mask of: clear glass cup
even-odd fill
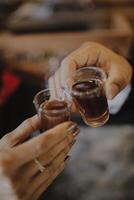
[[[101,126],[106,123],[109,117],[109,113],[107,99],[105,93],[105,82],[107,77],[105,73],[102,69],[95,67],[85,67],[78,69],[73,77],[74,83],[71,90],[71,95],[75,104],[83,119],[86,124],[92,127],[97,127]]]
[[[37,93],[34,98],[33,102],[34,104],[40,119],[40,132],[43,132],[63,122],[70,120],[70,107],[69,103],[65,98],[64,91],[62,90],[58,91],[59,97],[53,98],[52,97],[52,93],[50,89],[46,89]]]

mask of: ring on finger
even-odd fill
[[[38,167],[38,168],[41,173],[45,171],[44,170],[47,168],[36,158],[35,157],[34,161]]]

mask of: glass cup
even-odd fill
[[[92,127],[99,127],[106,123],[109,117],[109,113],[107,99],[105,93],[105,82],[107,77],[105,73],[102,69],[95,67],[83,67],[76,71],[75,75],[73,77],[74,83],[71,90],[71,95],[75,104],[83,119],[86,124]]]
[[[65,98],[64,91],[62,90],[58,91],[60,97],[52,98],[52,93],[50,89],[46,89],[37,93],[34,98],[33,102],[34,104],[40,119],[40,132],[43,132],[63,122],[70,120],[70,108],[69,103]]]

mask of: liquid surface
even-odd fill
[[[61,110],[61,111],[67,108],[67,103],[65,101],[53,100],[49,100],[51,101],[46,101],[48,102],[44,103],[44,109],[49,112],[49,111],[53,111],[54,110],[58,112]]]

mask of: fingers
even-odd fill
[[[111,65],[107,71],[108,77],[106,83],[106,95],[108,99],[112,99],[113,98],[130,82],[132,75],[132,69],[129,63],[123,58],[119,56],[117,56],[116,61],[116,63],[112,63],[111,61]]]
[[[65,161],[66,155],[64,153],[63,151],[57,158],[56,156],[56,160],[55,158],[52,163],[48,166],[46,168],[44,171],[45,172],[39,173],[35,176],[32,178],[30,187],[28,192],[31,197],[31,195],[34,190],[35,192],[37,188],[39,188],[44,182],[44,186],[46,184],[45,181],[46,183],[48,179],[54,180],[53,179],[55,176],[54,175],[57,170],[59,171],[59,169],[58,169],[63,162]]]
[[[69,134],[73,134],[74,129],[78,126],[75,123],[71,122],[65,122],[45,132],[39,136],[32,139],[20,145],[13,149],[14,154],[16,154],[17,158],[17,163],[13,163],[17,165],[15,166],[20,166],[38,157],[47,152],[56,144],[61,141]],[[71,131],[70,129],[71,127]]]
[[[95,65],[98,59],[99,54],[99,50],[96,43],[94,43],[94,45],[91,43],[85,44],[80,47],[80,48],[73,52],[62,61],[60,68],[58,71],[58,73],[56,72],[54,76],[52,76],[49,80],[49,88],[54,92],[52,93],[57,93],[57,88],[58,87],[67,89],[71,89],[74,82],[74,77],[75,73],[78,68],[83,67],[90,65]],[[73,103],[72,107],[72,111],[75,112],[76,110],[76,109]],[[57,86],[56,88],[55,86],[54,88],[54,79],[55,81]],[[53,83],[52,85],[52,81],[53,79]]]
[[[99,50],[98,45],[97,43],[89,42],[83,45],[78,49],[73,52],[62,61],[60,69],[60,84],[62,87],[66,87],[67,82],[69,86],[71,86],[73,82],[73,78],[71,78],[75,73],[76,69],[90,65],[96,65],[96,64],[98,60],[99,54]],[[50,84],[49,87],[53,89]]]
[[[65,163],[63,162],[57,169],[54,173],[52,177],[50,177],[45,183],[41,183],[43,184],[39,186],[41,187],[37,187],[39,188],[35,191],[37,192],[34,192],[31,199],[33,200],[37,200],[41,195],[48,187],[50,184],[51,186],[51,184],[58,175],[63,171],[65,167]]]
[[[32,132],[33,132],[39,128],[39,120],[37,115],[34,116],[26,120],[13,131],[8,134],[5,135],[0,141],[0,148],[9,148],[14,146],[22,142],[28,138]]]
[[[59,69],[60,79],[60,87],[66,87],[67,83],[71,89],[71,87],[74,81],[74,79],[72,75],[75,74],[76,70],[81,67],[92,66],[100,67],[101,68],[105,71],[108,76],[108,78],[106,84],[106,93],[108,98],[110,99],[114,97],[121,90],[128,84],[131,79],[132,75],[132,68],[128,62],[122,57],[118,55],[109,49],[100,44],[93,42],[87,42],[87,43],[83,45],[78,49],[65,58],[61,64],[60,71]],[[53,91],[55,90],[53,86],[49,84],[49,86]],[[52,78],[57,80],[57,78],[55,78],[55,74]]]
[[[44,154],[42,156],[38,157],[38,160],[43,164],[41,165],[46,166],[50,164],[59,154],[64,153],[65,155],[65,157],[75,142],[75,138],[78,134],[79,133],[79,129],[76,129],[73,135],[72,134],[68,134],[65,139],[61,141],[62,142],[56,144],[54,147]],[[25,165],[21,171],[26,174],[27,177],[31,177],[35,175],[39,170],[38,167],[33,160],[29,163]]]
[[[42,173],[40,173],[38,168],[38,173],[34,174],[34,176],[30,177],[26,175],[29,175],[25,172],[27,171],[22,171],[21,168],[17,169],[13,167],[15,162],[18,158],[14,156],[13,152],[12,150],[10,154],[9,151],[10,150],[4,151],[3,158],[0,157],[0,173],[10,180],[11,184],[8,185],[13,189],[13,194],[15,194],[15,196],[21,197],[25,196],[25,199],[30,199],[32,198],[27,198],[26,193],[28,192],[28,195],[31,195],[33,191],[36,192],[42,184],[47,186],[45,188],[49,187],[48,186],[56,176],[60,173],[61,169],[60,165],[63,163],[63,165],[68,152],[70,149],[72,145],[69,144],[73,141],[74,141],[74,137],[77,135],[77,131],[74,131],[72,136],[69,131],[67,137],[67,138],[59,144],[56,144],[60,146],[57,150],[56,146],[53,147],[50,153],[48,151],[46,155],[54,157],[55,156],[54,151],[55,151],[57,156],[47,165],[45,171]],[[44,156],[38,158],[40,159],[42,158],[41,162],[47,163],[46,162],[46,158],[47,158],[49,162],[49,158],[45,156],[43,155]],[[31,189],[27,190],[27,188],[29,185],[30,182],[30,188]],[[68,131],[72,130],[71,126],[68,130]],[[60,152],[60,149],[64,150]],[[29,153],[28,151],[27,154]]]

